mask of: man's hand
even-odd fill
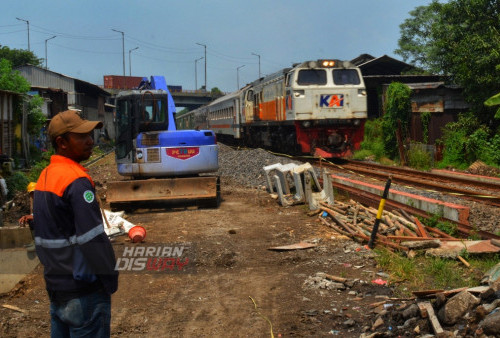
[[[33,215],[23,215],[18,221],[19,225],[22,227],[24,227],[29,224],[29,222],[33,221]]]

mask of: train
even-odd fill
[[[322,59],[313,61],[305,61],[260,78],[229,94],[219,98],[204,106],[176,116],[176,122],[179,129],[200,129],[213,130],[220,142],[253,147],[260,147],[283,153],[297,155],[307,155],[326,158],[350,158],[354,151],[359,149],[364,135],[364,127],[367,116],[367,96],[366,89],[360,69],[349,62],[336,59]]]

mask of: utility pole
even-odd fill
[[[28,51],[30,51],[30,41],[29,26],[29,21],[24,19],[18,18],[16,17],[17,20],[26,22],[27,24],[28,40]]]
[[[242,65],[242,66],[237,67],[237,89],[238,91],[240,87],[239,84],[239,69],[245,66],[246,65]]]
[[[129,76],[131,76],[131,52],[135,50],[139,49],[139,47],[136,47],[130,50],[129,51]]]
[[[47,41],[51,40],[52,39],[56,38],[56,35],[52,36],[52,37],[45,40],[45,60],[46,66],[45,64],[45,69],[48,69],[48,64],[47,47]]]
[[[207,46],[203,44],[199,43],[196,43],[196,44],[204,47],[204,56],[205,62],[204,60],[205,64],[205,90],[207,90],[207,63],[206,48]]]
[[[260,58],[261,56],[257,54],[253,53],[250,53],[253,55],[258,57],[259,74],[259,80],[261,77],[261,67]]]
[[[195,60],[195,90],[198,90],[197,81],[197,62],[202,59],[204,59],[204,57],[202,57]]]
[[[125,32],[113,29],[111,30],[122,34],[122,46],[123,62],[123,76],[126,76],[125,69],[125,56],[124,39],[124,33]]]

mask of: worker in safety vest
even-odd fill
[[[51,329],[53,337],[110,337],[111,296],[118,288],[118,273],[115,269],[116,261],[112,246],[104,230],[103,221],[93,182],[86,169],[79,164],[90,157],[94,144],[92,133],[94,129],[102,127],[102,122],[84,120],[75,110],[67,110],[54,116],[49,124],[48,132],[56,154],[51,157],[50,164],[42,171],[36,185],[34,195],[34,221],[36,252],[44,268],[44,276],[50,301]]]

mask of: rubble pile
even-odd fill
[[[490,278],[488,282],[478,287],[444,291],[436,290],[414,292],[417,296],[414,300],[401,302],[389,300],[373,304],[373,312],[375,316],[372,327],[364,333],[363,337],[370,337],[389,334],[411,336],[418,335],[433,334],[439,337],[467,337],[471,336],[484,337],[498,337],[500,333],[500,281]],[[500,264],[489,271],[494,271],[497,279],[500,272]]]
[[[355,302],[372,295],[362,291],[364,286],[375,285],[380,288],[388,289],[387,282],[380,278],[370,281],[355,279],[350,279],[319,272],[307,278],[303,285],[304,289],[315,290],[322,292],[341,292],[346,294],[346,302],[339,308],[323,309],[323,313],[342,318],[334,331],[342,330],[349,327],[360,326],[363,333],[360,337],[403,336],[419,336],[434,335],[440,337],[498,337],[500,333],[500,263],[487,273],[483,279],[481,286],[472,288],[463,288],[452,290],[434,290],[414,292],[414,297],[402,299],[379,295],[385,290],[379,290],[377,298],[383,297],[385,299],[371,303],[367,309],[371,319],[361,322],[357,322],[348,316],[348,320],[344,321],[343,309],[347,309],[346,304],[351,301]]]

